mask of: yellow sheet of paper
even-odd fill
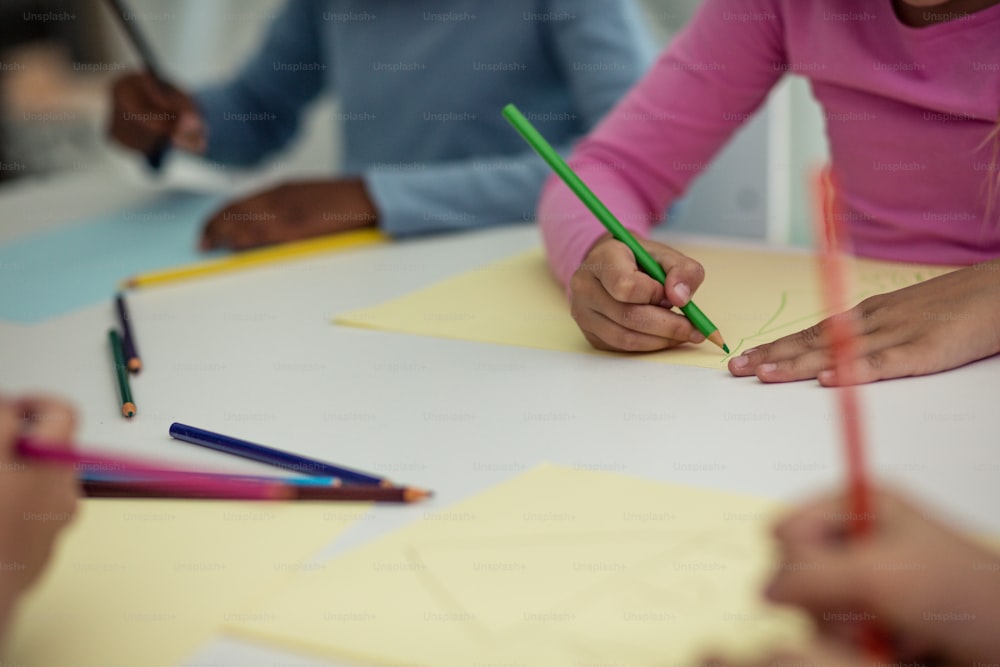
[[[175,665],[219,632],[222,623],[234,620],[252,595],[288,577],[291,572],[314,566],[309,562],[320,549],[367,511],[367,505],[292,504],[112,499],[82,501],[77,518],[61,540],[55,557],[39,586],[24,600],[10,635],[2,664],[89,667],[149,667]]]
[[[571,317],[563,290],[549,273],[542,251],[538,249],[495,263],[378,306],[342,314],[334,320],[340,324],[405,333],[554,350],[600,354],[587,343]],[[681,244],[676,247],[705,265],[707,279],[694,297],[697,304],[719,328],[734,354],[813,325],[825,316],[816,261],[811,255]],[[898,289],[947,272],[951,268],[850,259],[847,264],[854,281],[848,298],[852,305],[871,295]],[[646,361],[724,369],[728,357],[709,342],[700,346],[688,345],[669,351],[635,357]]]
[[[726,650],[745,657],[774,642],[796,642],[805,636],[809,623],[796,613],[767,606],[760,593],[773,562],[769,531],[777,504],[747,497],[667,485],[625,476],[545,465],[337,559],[321,570],[297,573],[274,595],[228,627],[237,634],[335,658],[373,664],[445,667],[479,665],[569,665],[691,666],[707,650]]]

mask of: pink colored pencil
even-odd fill
[[[78,469],[140,476],[164,489],[203,494],[208,497],[248,500],[277,500],[290,498],[290,489],[284,484],[250,480],[210,478],[202,474],[165,468],[154,462],[114,455],[81,453],[66,445],[58,445],[20,437],[15,446],[16,452],[23,457],[39,461],[72,466]]]

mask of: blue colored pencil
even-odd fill
[[[242,475],[219,473],[198,473],[192,472],[186,474],[192,478],[203,478],[207,480],[230,481],[269,483],[301,487],[332,487],[341,486],[341,479],[333,477],[289,477]],[[78,479],[82,482],[116,482],[141,481],[149,478],[139,474],[93,471],[84,470],[78,473]]]
[[[383,478],[318,460],[305,457],[179,423],[173,423],[169,429],[171,437],[189,443],[310,476],[337,477],[345,484],[364,484],[386,486],[391,486],[391,482]]]

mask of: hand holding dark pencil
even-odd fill
[[[204,123],[193,99],[186,93],[171,85],[158,82],[147,72],[138,72],[125,75],[114,82],[112,93],[112,111],[108,131],[110,136],[121,145],[147,155],[152,154],[159,147],[174,147],[195,154],[201,154],[206,150],[207,144]]]
[[[206,145],[204,125],[193,99],[168,81],[134,15],[124,6],[124,0],[107,0],[113,14],[142,60],[144,72],[125,76],[115,82],[113,90],[113,110],[108,133],[121,144],[146,154],[148,165],[155,171],[159,170],[166,154],[172,145],[194,153],[204,152]]]

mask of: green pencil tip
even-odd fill
[[[723,344],[722,348],[723,350],[726,354],[730,354],[730,350],[728,346],[729,345]]]

